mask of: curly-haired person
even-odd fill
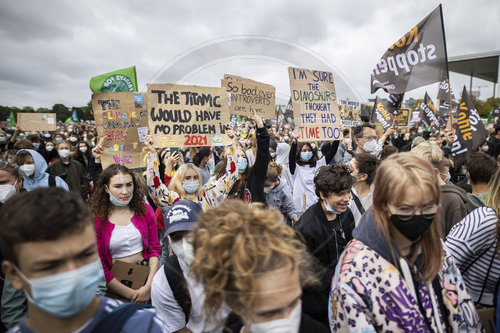
[[[302,286],[316,282],[315,277],[311,273],[311,261],[304,246],[295,236],[293,229],[283,223],[283,218],[279,211],[267,209],[259,204],[247,205],[240,201],[230,200],[217,207],[204,212],[200,217],[193,234],[193,245],[196,257],[191,267],[195,276],[204,286],[206,297],[204,306],[209,318],[215,318],[222,307],[227,304],[233,312],[226,320],[226,332],[268,332],[278,329],[288,332],[328,332],[328,328],[303,313],[301,300]]]

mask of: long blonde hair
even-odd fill
[[[298,270],[302,286],[314,284],[318,281],[312,272],[311,265],[313,261],[307,251],[304,244],[296,237],[293,229],[286,225],[280,212],[272,209],[266,208],[261,204],[255,203],[248,205],[239,200],[227,200],[217,207],[209,209],[201,215],[193,233],[193,245],[195,252],[195,261],[191,266],[191,270],[198,281],[203,284],[206,296],[204,307],[209,318],[215,318],[224,301],[238,306],[243,313],[250,313],[255,304],[256,278],[261,275],[278,269],[290,267]]]
[[[387,205],[389,202],[397,205],[404,197],[409,186],[415,186],[431,200],[436,204],[440,204],[440,189],[436,173],[433,170],[433,166],[427,161],[415,155],[414,153],[409,152],[390,155],[379,167],[374,182],[375,186],[373,196],[373,207],[378,226],[388,243],[393,240],[396,230],[392,223],[389,221],[390,215]],[[439,221],[439,217],[437,214],[433,222],[420,241],[421,248],[424,260],[421,272],[424,281],[428,282],[433,280],[441,268],[443,257],[443,250],[440,236]],[[419,252],[415,251],[409,263],[413,265]]]
[[[183,182],[187,171],[191,169],[195,171],[198,177],[200,184],[198,188],[194,194],[199,198],[202,194],[203,190],[202,185],[202,179],[197,167],[193,163],[188,163],[180,166],[175,173],[170,182],[169,187],[168,185],[169,190],[173,191],[179,194],[182,199],[186,198],[187,194],[183,187]]]

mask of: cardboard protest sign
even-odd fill
[[[20,126],[21,130],[26,131],[56,131],[56,113],[23,113],[19,112],[17,115],[17,125]]]
[[[361,120],[360,115],[361,111],[361,107],[360,102],[347,100],[339,99],[339,109],[343,126],[350,127],[357,126],[361,125]]]
[[[295,125],[300,134],[299,141],[303,142],[323,140],[339,140],[344,138],[340,129],[341,121],[334,81],[332,72],[316,71],[290,67],[288,68],[290,83],[291,97],[295,118]]]
[[[154,147],[206,146],[219,146],[228,145],[232,142],[225,133],[225,128],[230,122],[230,118],[227,100],[227,94],[224,88],[168,84],[148,84],[147,102],[150,134],[154,137]]]
[[[145,138],[148,130],[148,119],[144,93],[124,92],[110,92],[106,93],[97,93],[92,95],[92,106],[98,134],[99,138],[104,138],[103,147],[104,151],[101,161],[103,169],[112,164],[120,164],[132,168],[137,168],[143,166],[143,150]]]
[[[246,79],[242,80],[238,77],[233,80],[221,79],[221,86],[224,87],[228,94],[229,108],[231,114],[248,116],[253,115],[253,110],[255,110],[260,117],[268,119],[276,119],[275,104],[275,98],[276,92],[275,87]]]
[[[448,76],[447,59],[444,31],[442,23],[442,15],[441,4],[438,7],[391,46],[389,48],[378,62],[372,72],[371,77],[371,94],[375,93],[380,88],[391,94],[399,94],[426,85],[444,80]]]
[[[410,110],[408,109],[400,109],[398,114],[394,117],[396,117],[396,125],[399,127],[407,127],[409,122],[409,118]]]
[[[257,81],[239,76],[230,74],[224,74],[223,80],[234,81],[241,81],[251,83],[255,83],[263,85],[270,87],[274,87],[271,85],[267,84]]]

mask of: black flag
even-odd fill
[[[437,116],[437,112],[435,107],[431,99],[426,92],[424,99],[420,106],[420,112],[419,116],[421,120],[425,127],[429,127],[434,134],[439,134],[440,130],[440,123]]]
[[[395,110],[389,105],[383,101],[377,96],[375,100],[374,105],[371,116],[371,121],[381,123],[385,131],[394,124],[394,115],[393,111]]]
[[[439,113],[441,117],[446,118],[450,115],[450,97],[451,95],[451,101],[452,105],[451,110],[453,115],[455,115],[459,104],[455,97],[452,89],[449,83],[449,79],[447,78],[440,83],[437,99],[441,102],[439,102]]]
[[[479,148],[485,141],[488,135],[488,134],[469,96],[464,85],[461,101],[457,111],[457,126],[455,136],[455,140],[452,149],[452,156],[457,164],[459,165],[464,162],[468,155]]]
[[[389,48],[376,65],[371,75],[371,92],[373,95],[380,87],[390,94],[398,94],[436,82],[441,81],[448,77],[447,58],[441,8],[441,4],[424,19],[414,27],[405,35]]]

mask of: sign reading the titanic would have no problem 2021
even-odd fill
[[[225,133],[225,127],[230,121],[227,99],[227,94],[224,88],[220,88],[196,86],[167,84],[148,84],[147,104],[148,108],[150,133],[154,140],[154,147],[204,146],[218,146],[229,145],[231,141]]]

